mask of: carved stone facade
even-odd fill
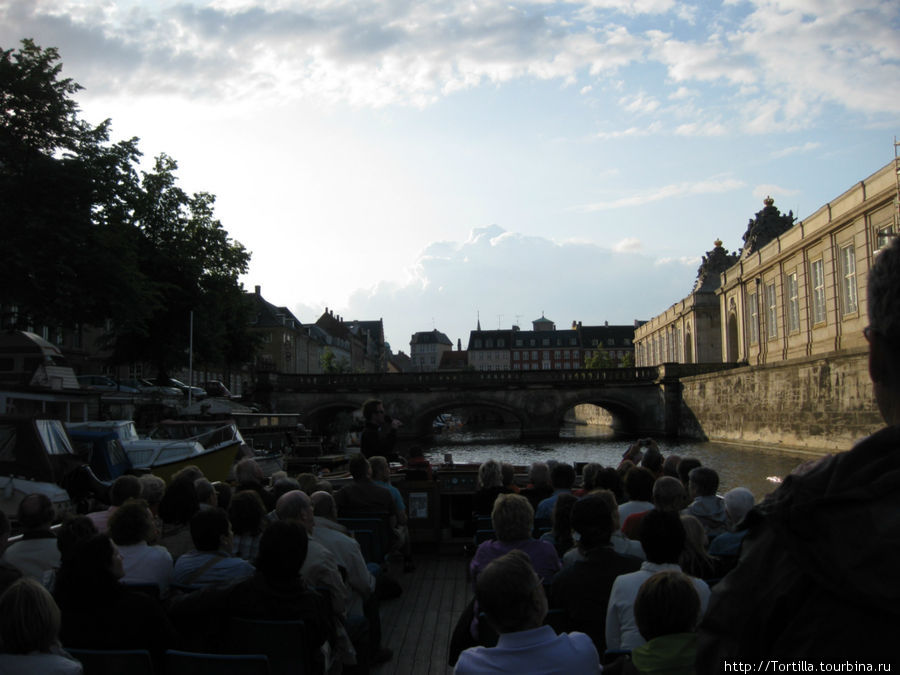
[[[878,250],[897,232],[898,163],[896,159],[796,224],[792,213],[783,216],[768,197],[762,210],[749,222],[740,256],[726,254],[720,243],[704,257],[693,292],[638,329],[635,334],[636,366],[649,366],[667,362],[689,363],[714,362],[762,364],[866,348],[862,330],[867,323],[865,291],[867,273]]]

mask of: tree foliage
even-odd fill
[[[74,96],[82,87],[61,75],[62,64],[56,48],[42,49],[28,39],[18,50],[0,48],[0,238],[4,247],[4,265],[0,266],[0,305],[15,306],[21,323],[72,326],[85,323],[113,325],[107,337],[113,361],[121,363],[140,361],[153,363],[163,373],[186,362],[190,311],[195,313],[197,354],[209,363],[234,363],[248,359],[254,344],[247,336],[248,311],[238,277],[247,270],[250,256],[241,244],[232,241],[214,213],[215,196],[203,192],[189,195],[177,185],[175,160],[165,155],[156,158],[152,170],[139,172],[138,138],[111,143],[109,119],[94,127],[79,118]]]

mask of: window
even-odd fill
[[[758,294],[756,293],[751,293],[748,298],[749,320],[749,340],[751,344],[757,343],[759,338],[759,329]]]
[[[766,321],[767,335],[768,339],[776,339],[778,335],[777,324],[776,286],[774,282],[765,286],[766,312]]]
[[[879,250],[889,245],[893,236],[895,236],[893,223],[876,228],[876,248]]]
[[[858,305],[857,300],[856,275],[855,266],[855,250],[853,245],[849,245],[840,249],[841,286],[843,310],[843,314],[847,315],[857,312]]]
[[[560,350],[555,350],[554,353],[554,359],[558,359],[557,360],[561,358],[561,354]]]
[[[800,327],[799,290],[797,271],[795,271],[787,275],[786,280],[788,303],[788,329],[789,333],[799,332]]]
[[[542,346],[549,346],[550,344],[550,339],[548,338],[543,338],[542,341]]]
[[[522,347],[523,345],[523,340],[520,338],[516,338],[515,342],[515,346],[518,347]]]
[[[811,262],[810,267],[813,296],[813,323],[817,324],[826,322],[825,293],[824,266],[822,258]]]
[[[538,352],[536,351],[532,351],[531,354],[531,359],[533,360],[537,360],[538,358]]]
[[[499,338],[497,341],[497,347],[501,348],[505,346],[505,341],[503,338]]]
[[[474,346],[476,349],[480,349],[482,347],[482,343],[481,339],[476,339],[474,342]]]
[[[513,360],[518,361],[520,358],[520,352],[518,351],[514,351],[513,354]]]
[[[485,347],[489,349],[493,347],[493,340],[489,338],[485,340]]]

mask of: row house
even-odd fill
[[[449,338],[443,333],[433,328],[433,331],[417,332],[411,336],[410,345],[410,354],[412,371],[437,371],[440,365],[443,353],[451,351],[453,346]]]
[[[579,322],[573,322],[570,329],[557,330],[554,322],[543,316],[533,321],[531,331],[521,331],[517,325],[508,330],[497,330],[485,331],[478,329],[470,332],[468,348],[468,365],[475,370],[544,370],[579,369],[585,367],[585,362],[601,351],[606,356],[613,367],[628,365],[632,358],[634,326],[584,326]]]

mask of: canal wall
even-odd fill
[[[682,378],[682,401],[678,424],[678,436],[707,440],[756,444],[802,450],[820,454],[849,449],[855,442],[884,426],[875,401],[868,371],[868,355],[865,349],[853,353],[843,352],[789,360],[780,363],[738,368],[726,371]]]

